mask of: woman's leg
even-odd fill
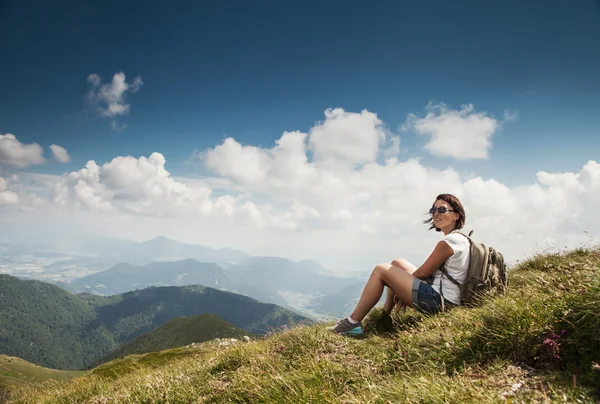
[[[390,288],[395,295],[399,297],[400,301],[406,306],[412,307],[412,286],[414,277],[399,267],[394,266],[390,264],[380,264],[375,267],[365,287],[358,303],[350,318],[356,321],[361,321],[366,315],[377,303],[382,295],[384,286]]]
[[[404,259],[396,259],[391,262],[392,266],[398,267],[410,274],[414,273],[417,269],[417,266]],[[393,309],[396,304],[396,300],[395,299],[396,295],[390,287],[387,287],[386,301],[385,301],[383,309],[386,313],[391,314]]]

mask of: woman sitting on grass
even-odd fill
[[[358,335],[364,334],[361,321],[377,303],[382,296],[384,285],[388,287],[384,310],[389,315],[398,300],[399,308],[403,306],[430,313],[436,313],[444,307],[453,307],[461,304],[459,287],[442,274],[439,267],[444,266],[449,275],[461,284],[465,282],[468,275],[470,255],[470,241],[460,233],[450,233],[454,230],[461,229],[464,225],[466,217],[464,209],[458,198],[450,194],[439,194],[429,212],[431,216],[425,223],[430,223],[430,229],[443,232],[445,236],[436,246],[432,253],[419,268],[404,259],[393,260],[391,264],[379,264],[374,268],[355,309],[350,316],[339,321],[335,326],[328,329],[341,334]],[[434,275],[432,284],[422,281]]]

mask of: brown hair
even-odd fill
[[[459,215],[459,217],[456,222],[454,229],[460,229],[464,226],[466,219],[466,215],[463,206],[457,197],[451,194],[439,194],[432,205],[432,208],[438,200],[442,200],[448,203],[451,207],[453,211]],[[435,228],[438,232],[442,230],[440,228],[436,228],[433,222],[433,214],[428,220],[424,221],[424,224],[431,223],[429,230],[430,230]]]

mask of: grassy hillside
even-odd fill
[[[102,360],[100,362],[106,362],[114,358],[134,354],[139,354],[151,352],[156,352],[206,341],[218,338],[234,338],[239,339],[250,333],[233,326],[228,322],[217,317],[211,314],[202,314],[204,315],[172,319],[165,324],[125,344]]]
[[[83,374],[86,372],[70,371],[63,371],[50,369],[39,366],[19,358],[4,355],[0,355],[0,402],[3,402],[4,395],[3,392],[10,387],[17,385],[32,385],[49,380],[63,380],[72,378]]]
[[[363,340],[339,336],[324,330],[325,324],[298,327],[247,343],[223,344],[215,342],[140,356],[134,355],[105,364],[88,375],[69,382],[51,382],[44,386],[24,387],[14,392],[14,402],[23,403],[94,402],[164,402],[177,403],[200,402],[357,402],[424,402],[428,403],[483,402],[598,402],[600,396],[600,249],[534,257],[510,271],[510,290],[506,296],[487,299],[477,308],[458,308],[436,316],[421,315],[411,310],[392,321],[386,321],[379,310],[374,310],[366,321],[367,335]]]

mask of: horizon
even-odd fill
[[[420,266],[441,237],[421,224],[436,195],[450,192],[461,199],[467,214],[465,231],[474,230],[474,238],[500,250],[511,263],[540,251],[569,249],[598,240],[600,220],[592,210],[600,196],[600,118],[595,97],[600,91],[600,53],[590,52],[600,34],[600,5],[593,1],[484,4],[468,1],[432,6],[386,2],[376,5],[338,3],[282,5],[275,2],[170,5],[167,11],[156,2],[48,4],[9,0],[0,4],[0,49],[6,60],[0,68],[0,131],[0,223],[5,238],[79,237],[84,234],[142,241],[162,236],[183,243],[240,250],[250,255],[315,261],[337,274],[360,273],[401,256]]]

